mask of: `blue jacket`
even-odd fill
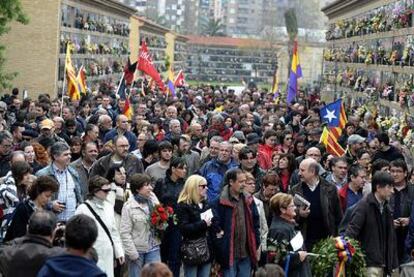
[[[128,131],[123,134],[127,139],[130,145],[129,152],[136,150],[137,146],[136,144],[137,138],[132,132]],[[107,141],[113,140],[117,135],[118,137],[118,132],[117,128],[114,128],[106,133],[104,137],[104,143],[109,142]]]
[[[207,180],[207,198],[209,203],[211,203],[219,197],[221,190],[222,186],[222,182],[226,171],[232,168],[238,167],[238,164],[232,159],[228,164],[224,164],[217,160],[218,159],[214,159],[207,162],[200,168],[199,173],[202,176]]]
[[[102,270],[98,268],[94,261],[83,257],[67,254],[64,255],[56,256],[48,259],[37,275],[37,277],[55,277],[78,276],[99,277],[103,277],[108,276]]]
[[[77,172],[73,167],[69,165],[68,168],[69,173],[71,174],[75,184],[75,192],[77,204],[83,203],[83,199],[81,191],[81,183],[80,178]],[[56,178],[52,167],[52,163],[46,167],[40,170],[36,173],[36,176],[50,176]],[[58,195],[58,191],[52,195],[52,200],[53,200],[57,199]]]
[[[229,192],[229,187],[225,186],[222,191],[219,198],[212,203],[213,218],[212,231],[212,235],[214,254],[217,262],[225,269],[234,265],[234,237],[236,222],[235,223],[237,209],[230,199]],[[260,245],[260,221],[257,207],[252,197],[241,194],[241,199],[244,203],[245,218],[247,239],[247,248],[251,262],[253,268],[257,264],[257,250]],[[220,231],[224,231],[224,235],[219,239],[216,234],[220,233]]]

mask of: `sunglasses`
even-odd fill
[[[25,141],[30,141],[31,139],[31,137],[23,137],[22,140]]]
[[[199,187],[203,188],[203,189],[207,188],[207,185],[199,185]]]
[[[110,188],[107,189],[99,189],[102,191],[106,193],[108,193],[113,190]]]

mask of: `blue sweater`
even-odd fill
[[[54,277],[52,276],[61,277],[83,276],[94,277],[103,277],[108,276],[103,271],[99,269],[95,263],[91,260],[83,257],[67,254],[62,255],[49,258],[38,273],[37,277]]]

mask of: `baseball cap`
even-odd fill
[[[40,129],[50,129],[54,128],[54,122],[52,120],[48,119],[43,119],[45,120],[41,121],[40,125]]]

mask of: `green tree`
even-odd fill
[[[225,26],[221,21],[221,19],[219,19],[215,20],[214,18],[210,18],[208,21],[203,24],[202,33],[203,35],[212,36],[225,36],[225,31],[224,33]]]
[[[11,29],[9,25],[12,21],[16,21],[24,24],[28,24],[28,17],[24,12],[22,8],[20,0],[0,0],[0,37],[6,33]],[[0,88],[10,88],[11,86],[10,82],[18,73],[10,73],[4,72],[4,68],[6,59],[4,55],[5,47],[4,45],[0,45]]]

